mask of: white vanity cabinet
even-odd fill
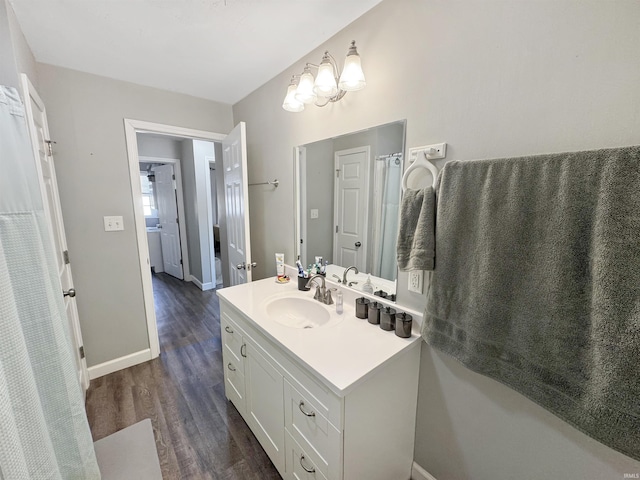
[[[226,396],[237,408],[284,479],[303,480],[409,480],[413,456],[420,345],[419,338],[407,343],[383,363],[372,359],[372,368],[363,377],[342,390],[318,373],[303,359],[285,344],[281,343],[262,326],[225,297],[222,289],[220,296],[221,322]],[[350,369],[350,363],[361,365],[368,360],[359,355],[358,347],[351,352],[342,352],[344,369]],[[379,341],[399,342],[391,333],[379,331]],[[335,359],[336,345],[326,344],[326,356]],[[378,328],[355,318],[345,318],[344,322],[358,322],[364,328]],[[292,336],[308,334],[301,330]],[[359,339],[353,338],[355,347]]]

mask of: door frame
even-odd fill
[[[187,240],[186,223],[184,207],[184,201],[182,184],[181,163],[181,159],[166,158],[150,156],[139,156],[139,162],[154,163],[171,164],[174,169],[175,180],[176,184],[177,210],[179,225],[179,234],[181,246],[181,256],[183,263],[183,276],[186,282],[190,278],[188,249]]]
[[[142,202],[142,195],[139,177],[140,171],[139,166],[140,160],[137,143],[137,133],[150,133],[221,142],[228,135],[217,133],[126,118],[122,122],[124,122],[125,135],[130,176],[130,184],[133,203],[135,229],[138,248],[139,263],[142,282],[143,296],[148,335],[152,360],[160,355],[160,348],[153,294],[152,278],[149,266],[149,252],[146,233],[146,226]]]

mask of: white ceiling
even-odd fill
[[[10,0],[20,25],[37,61],[231,104],[235,103],[281,72],[382,0]],[[348,51],[348,43],[342,52],[332,52],[339,60]],[[317,64],[320,59],[309,59]]]

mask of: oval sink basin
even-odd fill
[[[294,328],[314,328],[322,326],[328,323],[330,319],[330,314],[326,308],[320,303],[315,300],[303,298],[289,297],[285,298],[280,298],[270,301],[266,306],[266,311],[269,318],[274,321],[283,325]]]

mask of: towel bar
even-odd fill
[[[273,185],[276,189],[279,185],[279,181],[280,180],[276,179],[272,181],[260,182],[256,183],[252,183],[248,184],[249,186],[264,185]]]

